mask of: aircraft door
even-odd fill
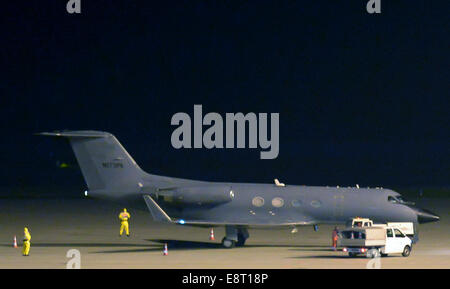
[[[344,213],[344,195],[342,194],[337,194],[333,196],[333,216],[335,220],[341,219],[343,217]]]

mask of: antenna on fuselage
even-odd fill
[[[280,182],[279,181],[278,179],[274,179],[274,182],[277,187],[285,187],[285,184]]]

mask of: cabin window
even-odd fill
[[[298,200],[292,200],[291,204],[293,205],[291,206],[298,208],[296,207],[300,207],[302,204],[302,202]]]
[[[315,200],[311,201],[311,206],[315,208],[317,208],[321,207],[322,203],[318,200]]]
[[[256,197],[254,197],[252,201],[253,206],[257,207],[261,207],[263,206],[265,202],[263,198],[258,196]]]
[[[273,199],[272,200],[272,204],[273,206],[278,208],[283,206],[284,204],[284,200],[281,198],[277,197]]]

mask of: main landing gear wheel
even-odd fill
[[[237,243],[233,240],[227,239],[225,236],[222,240],[222,245],[226,248],[233,248],[236,244]]]
[[[238,241],[236,242],[236,246],[241,247],[239,246],[244,246],[245,243],[247,238],[243,237],[245,236],[239,233],[237,236],[238,237]]]

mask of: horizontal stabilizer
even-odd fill
[[[63,137],[73,137],[92,138],[98,138],[111,136],[111,134],[106,132],[96,131],[56,131],[54,132],[47,132],[37,133],[36,135],[48,136]]]
[[[155,221],[169,222],[172,223],[172,221],[171,219],[158,205],[149,195],[144,195],[143,197],[150,212]]]

